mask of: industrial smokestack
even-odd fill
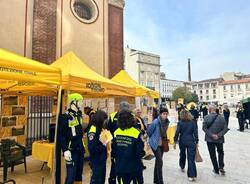
[[[192,79],[191,78],[191,65],[190,58],[188,58],[188,80],[190,83]]]

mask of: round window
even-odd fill
[[[95,22],[98,16],[98,8],[94,0],[71,0],[71,10],[74,16],[80,21],[84,23],[90,24],[91,23]]]

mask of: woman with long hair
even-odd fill
[[[112,144],[112,150],[111,154],[114,159],[115,157],[116,165],[116,172],[118,179],[119,184],[123,183],[124,184],[130,184],[133,180],[138,184],[143,184],[143,165],[141,160],[145,154],[144,148],[144,144],[141,138],[141,133],[138,129],[134,128],[134,117],[131,111],[127,110],[120,110],[118,117],[118,129],[114,133],[114,138]]]
[[[105,184],[106,170],[107,151],[106,144],[107,144],[104,140],[100,139],[100,138],[105,126],[105,123],[108,117],[106,113],[104,111],[98,110],[93,116],[90,129],[88,133],[88,147],[90,155],[89,159],[90,161],[90,165],[92,172],[91,181],[90,179],[90,184]]]
[[[175,145],[174,143],[174,149],[176,149],[176,145],[179,140],[180,156],[179,161],[179,165],[182,171],[184,172],[185,165],[186,161],[186,153],[187,151],[188,169],[187,174],[190,181],[195,181],[196,177],[197,177],[197,173],[195,161],[196,147],[198,143],[199,139],[198,138],[198,132],[196,123],[193,120],[193,118],[190,112],[186,110],[182,110],[180,113],[180,121],[178,122],[177,129],[174,138]]]

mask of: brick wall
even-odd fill
[[[109,5],[109,22],[108,20],[109,28],[109,77],[111,78],[116,74],[122,69],[123,69],[123,43],[123,9],[121,8],[116,7],[112,5]]]
[[[32,50],[32,58],[41,62],[49,64],[56,60],[56,18],[57,0],[34,0],[33,19],[33,29]]]

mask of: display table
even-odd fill
[[[54,143],[50,143],[42,142],[37,141],[32,144],[32,155],[33,159],[38,160],[45,162],[47,162],[47,166],[51,169],[53,168],[54,149],[55,146]]]

